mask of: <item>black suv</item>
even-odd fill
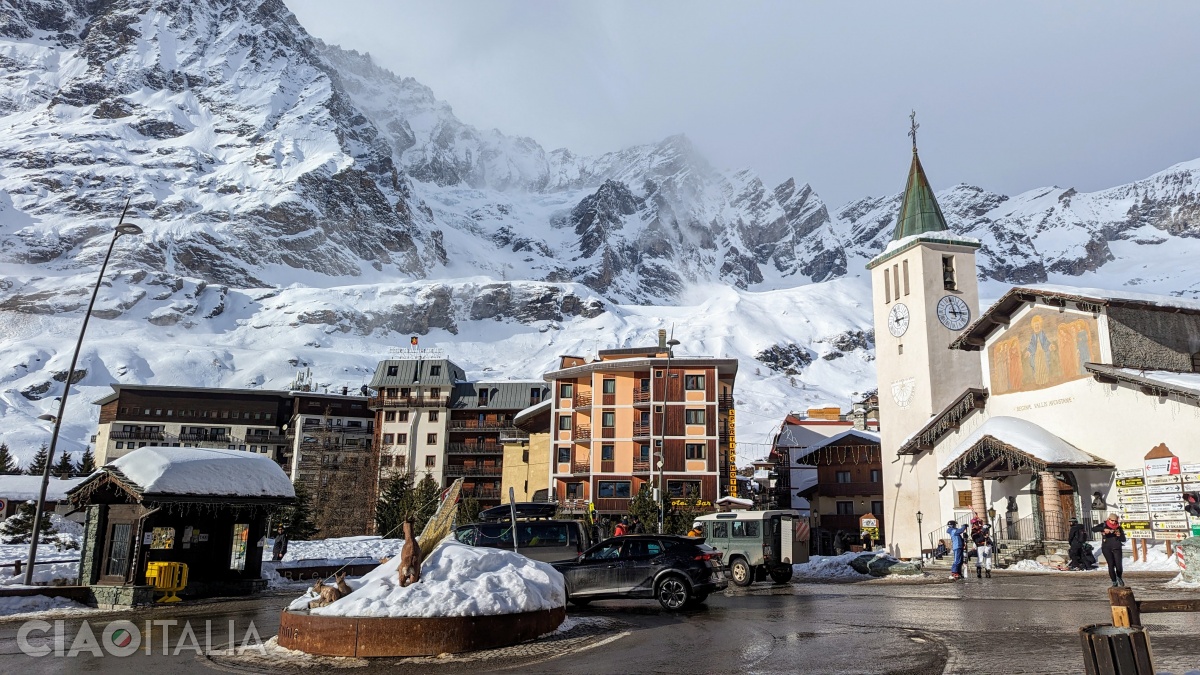
[[[710,593],[727,588],[719,551],[703,543],[704,539],[665,535],[630,535],[607,539],[583,552],[575,559],[551,563],[564,575],[569,602],[582,607],[593,600],[617,598],[656,598],[664,609],[673,611],[704,602]]]

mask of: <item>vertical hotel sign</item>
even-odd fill
[[[736,454],[736,437],[735,433],[736,423],[735,410],[731,408],[729,411],[727,420],[728,428],[728,439],[727,466],[729,486],[728,493],[730,497],[738,497]]]

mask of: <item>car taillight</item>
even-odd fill
[[[695,556],[693,560],[702,561],[707,561],[714,560],[719,561],[722,556],[722,552],[716,552],[712,553],[703,553]]]

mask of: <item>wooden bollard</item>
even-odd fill
[[[1113,625],[1119,627],[1141,626],[1140,613],[1137,602],[1134,597],[1133,590],[1127,587],[1108,588],[1112,615]]]

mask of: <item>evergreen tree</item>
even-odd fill
[[[19,466],[6,443],[0,443],[0,475],[14,475],[22,473]]]
[[[29,475],[42,475],[48,460],[48,449],[45,443],[43,443],[33,459],[26,473]]]
[[[436,511],[439,505],[438,497],[440,496],[442,489],[429,473],[425,474],[413,492],[412,515],[415,519],[414,528],[414,533],[419,536]]]
[[[31,500],[22,504],[14,515],[0,523],[0,543],[7,544],[28,544],[32,535],[33,520],[36,514],[36,503]],[[43,513],[39,537],[40,543],[50,543],[57,540],[57,532],[50,520],[49,513]]]
[[[295,492],[295,501],[293,505],[282,510],[280,514],[280,521],[289,540],[310,540],[320,531],[313,522],[311,498],[306,488],[301,484],[296,484],[294,488]]]
[[[87,446],[79,462],[75,468],[75,476],[87,476],[95,472],[96,468],[94,455],[89,445]]]
[[[375,518],[376,532],[386,538],[400,538],[402,534],[401,524],[412,509],[413,491],[411,477],[407,474],[398,473],[392,475],[386,483],[380,495],[376,509]]]
[[[61,478],[68,478],[75,474],[75,465],[71,460],[69,454],[64,452],[60,455],[59,459],[55,464],[52,470],[52,475]]]
[[[704,513],[705,509],[700,504],[699,492],[693,489],[688,491],[686,495],[682,497],[669,499],[664,528],[665,534],[685,535],[690,529],[696,517]]]
[[[478,520],[482,507],[479,501],[474,497],[466,497],[459,503],[457,515],[457,519],[458,523],[463,524],[473,523]]]
[[[643,483],[641,488],[629,504],[628,511],[630,518],[637,518],[646,533],[657,532],[657,526],[659,515],[659,506],[653,497],[653,488],[647,483]]]

